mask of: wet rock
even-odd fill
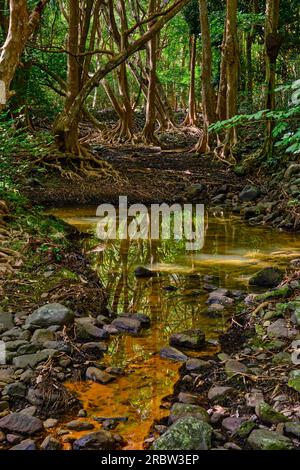
[[[51,436],[47,436],[43,441],[40,446],[41,450],[48,451],[50,451],[61,450],[62,446],[60,442],[58,440]]]
[[[103,384],[106,384],[116,379],[115,378],[115,377],[111,375],[106,372],[99,369],[95,367],[89,367],[86,372],[86,378],[95,382]]]
[[[25,439],[27,440],[24,440],[18,444],[10,448],[11,451],[18,451],[16,450],[25,451],[33,451],[37,450],[36,447],[36,445],[34,441],[30,439]]]
[[[103,430],[94,433],[88,434],[77,440],[73,444],[73,450],[111,450],[115,449],[116,445],[115,440],[113,436],[110,432]]]
[[[184,417],[191,416],[198,419],[202,421],[209,422],[209,416],[207,412],[203,407],[195,405],[189,404],[179,403],[175,403],[172,407],[170,413],[169,420],[169,424],[173,424],[174,423],[179,419]]]
[[[13,314],[12,316],[12,314],[0,311],[0,333],[7,332],[5,331],[10,330],[14,328]]]
[[[107,339],[109,336],[108,332],[103,329],[101,329],[89,322],[80,322],[76,323],[76,335],[78,340],[82,340],[89,341],[97,339],[100,340]]]
[[[136,335],[137,333],[138,335],[142,328],[142,323],[139,319],[131,317],[123,316],[119,316],[118,318],[114,319],[111,325],[116,328],[119,332],[123,332]]]
[[[241,191],[239,195],[239,199],[243,202],[248,202],[253,201],[259,197],[260,195],[260,191],[257,187],[247,185],[249,186],[245,186],[243,190]]]
[[[204,347],[205,343],[205,334],[201,330],[197,329],[198,330],[189,330],[179,333],[175,334],[171,336],[169,342],[170,346],[172,346],[187,349],[196,350],[200,350]]]
[[[160,357],[167,359],[168,359],[181,362],[186,362],[188,358],[187,356],[177,349],[173,347],[165,347],[160,350]]]
[[[151,320],[149,316],[144,314],[138,313],[131,315],[125,315],[129,317],[129,318],[133,318],[136,319],[141,322],[142,328],[149,328],[151,324]]]
[[[24,398],[26,395],[26,390],[27,392],[26,386],[19,382],[15,382],[17,383],[8,384],[3,390],[3,395],[6,395],[11,398]]]
[[[66,428],[73,431],[83,431],[90,430],[94,429],[94,425],[91,423],[84,421],[78,420],[75,420],[71,421],[65,425]]]
[[[289,328],[287,325],[286,321],[283,319],[278,319],[270,325],[269,325],[267,329],[267,333],[269,337],[280,338],[294,338],[297,334],[297,330],[293,328]]]
[[[231,298],[219,292],[219,290],[211,293],[207,301],[208,304],[219,304],[225,306],[231,306],[234,302],[235,301]]]
[[[26,321],[26,325],[31,328],[45,328],[49,327],[53,325],[59,325],[61,326],[70,324],[74,319],[74,314],[71,310],[64,306],[58,303],[54,303],[52,304],[47,304],[35,310],[32,314],[27,317]]]
[[[252,285],[260,287],[265,287],[269,288],[276,287],[282,280],[284,275],[282,271],[277,268],[269,267],[267,267],[258,272],[253,276],[249,279],[249,284]]]
[[[232,387],[222,386],[212,386],[208,392],[208,398],[210,401],[214,401],[221,402],[224,400],[234,392],[234,390]]]
[[[157,273],[150,270],[146,268],[140,266],[135,269],[134,273],[137,278],[149,278],[153,277],[157,275]]]
[[[296,436],[294,437],[300,438],[300,423],[298,422],[290,422],[285,424],[284,429],[286,434],[289,435]]]
[[[35,417],[20,413],[11,413],[0,420],[0,429],[9,432],[15,433],[19,433],[23,435],[32,435],[39,432],[43,429],[43,424],[41,420]]]
[[[207,361],[195,358],[190,358],[192,359],[188,359],[185,365],[187,371],[190,372],[196,372],[194,373],[200,372],[210,367],[212,365]]]
[[[20,356],[28,354],[34,354],[44,347],[41,345],[28,343],[23,345],[18,349],[17,354],[17,356]]]
[[[245,419],[246,418],[234,417],[229,417],[224,419],[223,418],[222,425],[223,429],[230,433],[230,434],[234,434],[239,428]]]
[[[102,342],[90,342],[82,345],[81,349],[82,351],[87,353],[88,354],[93,354],[91,353],[103,355],[102,354],[107,350],[107,346],[106,343]]]
[[[35,331],[34,332],[32,336],[31,341],[33,343],[43,344],[47,341],[53,341],[55,340],[55,336],[54,332],[50,331],[47,329],[39,329]]]
[[[270,424],[275,424],[282,423],[288,421],[288,418],[284,415],[282,413],[278,412],[272,408],[269,404],[263,401],[257,405],[256,409],[256,413],[259,418],[265,423]]]
[[[47,429],[51,429],[57,426],[58,422],[58,420],[53,418],[48,418],[50,419],[45,420],[43,423],[44,428]]]
[[[178,399],[180,403],[188,404],[192,404],[196,405],[199,404],[199,396],[188,393],[182,392],[180,392],[178,396]]]
[[[35,367],[40,363],[47,360],[48,358],[53,356],[56,352],[55,350],[51,349],[46,349],[48,350],[43,350],[38,352],[34,354],[28,354],[20,356],[15,357],[13,360],[13,364],[17,367],[23,369],[27,367],[35,368],[33,367]]]
[[[238,361],[234,360],[230,360],[226,362],[225,366],[225,370],[228,377],[230,378],[236,375],[243,374],[247,373],[248,369],[244,364]]]
[[[8,338],[23,339],[19,337],[22,335],[23,331],[21,328],[15,327],[7,331],[2,335],[2,338],[6,337]]]
[[[255,450],[293,450],[293,445],[290,439],[286,437],[279,433],[272,431],[264,429],[257,429],[252,431],[252,432],[248,438],[247,441],[251,448]]]
[[[79,410],[79,411],[77,415],[79,417],[86,417],[87,415],[87,414],[86,410],[83,409]]]
[[[188,416],[180,419],[168,428],[168,430],[153,443],[153,449],[156,450],[209,450],[211,447],[211,441],[213,429],[209,424],[194,417]]]
[[[209,306],[207,310],[207,313],[218,313],[222,312],[225,308],[224,305],[223,305],[219,303],[213,303],[210,305]]]

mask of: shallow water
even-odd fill
[[[169,414],[161,404],[164,397],[171,394],[178,375],[180,364],[159,358],[159,350],[168,344],[169,336],[173,333],[192,328],[201,328],[211,343],[205,352],[191,354],[198,357],[216,352],[218,335],[226,329],[226,320],[232,315],[232,310],[226,310],[217,319],[206,314],[208,293],[205,289],[206,283],[234,290],[248,291],[248,278],[262,267],[278,265],[284,269],[290,259],[300,257],[300,236],[258,227],[251,227],[235,216],[217,217],[206,213],[204,247],[198,252],[187,252],[183,242],[169,240],[151,241],[100,241],[93,236],[83,241],[85,251],[90,252],[94,267],[110,296],[109,302],[112,310],[119,313],[144,313],[151,317],[151,328],[138,337],[128,336],[114,336],[110,341],[108,350],[102,362],[107,366],[122,367],[125,373],[114,382],[106,386],[87,381],[68,385],[84,403],[84,407],[88,412],[88,418],[97,428],[101,427],[92,418],[97,417],[127,417],[128,421],[118,424],[114,432],[120,433],[127,441],[126,449],[141,449],[153,421]],[[95,206],[76,209],[58,209],[50,212],[83,231],[94,234],[97,221]],[[138,266],[144,266],[157,271],[158,277],[145,280],[137,280],[133,270]],[[214,276],[211,281],[203,276]]]

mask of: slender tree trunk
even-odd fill
[[[200,153],[204,153],[210,151],[209,142],[209,130],[208,132],[209,125],[216,121],[216,98],[212,83],[212,54],[210,33],[208,13],[206,0],[199,0],[200,23],[202,42],[202,101],[203,119],[204,123],[203,128],[203,134],[198,143],[196,150]]]
[[[68,13],[69,25],[69,29],[67,41],[67,45],[69,52],[68,57],[67,80],[67,90],[65,104],[63,113],[64,119],[57,121],[54,127],[55,140],[58,148],[61,152],[65,152],[79,154],[78,131],[79,115],[78,113],[71,123],[67,123],[67,117],[70,111],[70,109],[80,89],[80,71],[78,58],[79,42],[79,22],[80,16],[79,11],[79,0],[69,0],[69,8]]]
[[[227,93],[226,96],[226,119],[230,119],[237,114],[237,100],[238,86],[239,64],[239,53],[237,33],[237,8],[238,0],[227,0],[226,27],[226,40],[225,44],[226,66]],[[226,131],[225,141],[223,149],[223,155],[225,159],[229,156],[233,159],[232,151],[237,142],[237,133],[236,126]]]
[[[189,91],[188,108],[188,112],[186,117],[183,123],[184,126],[195,126],[197,118],[196,111],[195,87],[195,77],[196,63],[196,59],[197,39],[195,34],[190,35],[190,82]]]
[[[226,120],[226,112],[227,90],[227,80],[226,67],[227,69],[226,61],[225,46],[227,33],[226,32],[227,22],[225,18],[224,34],[223,37],[223,41],[221,49],[221,55],[220,74],[219,89],[218,93],[217,106],[217,116],[220,121]]]
[[[246,78],[246,87],[249,105],[250,105],[252,112],[253,98],[253,70],[252,53],[253,37],[253,33],[252,31],[248,33],[247,32],[246,41],[246,71],[247,69]]]
[[[278,31],[279,22],[280,0],[267,0],[266,7],[265,38],[265,58],[266,64],[265,107],[272,111],[276,109],[276,98],[275,94],[276,80],[276,63],[280,48],[282,44],[282,39]],[[273,141],[272,134],[274,126],[274,121],[271,119],[266,122],[265,143],[263,153],[264,157],[268,157],[272,154],[273,148]]]
[[[156,117],[155,102],[156,96],[156,76],[157,54],[157,35],[154,35],[151,39],[148,46],[149,71],[148,88],[146,110],[146,120],[145,125],[143,131],[143,140],[148,144],[157,144],[159,143],[158,139],[154,136],[155,131]],[[149,6],[148,11],[149,15],[154,14],[156,10],[156,0],[149,0]],[[153,23],[149,23],[149,29],[150,29]]]

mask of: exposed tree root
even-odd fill
[[[33,162],[33,165],[43,165],[58,170],[63,177],[74,180],[86,177],[98,177],[105,180],[110,179],[116,181],[120,180],[120,176],[118,172],[113,169],[111,165],[85,147],[80,145],[77,145],[73,153],[65,153],[59,152],[54,146],[51,150],[51,153],[49,147],[45,153]]]

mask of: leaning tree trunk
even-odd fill
[[[212,83],[212,54],[210,32],[208,15],[207,4],[206,0],[199,0],[199,5],[200,21],[202,41],[202,93],[203,125],[203,133],[195,150],[199,153],[204,153],[210,151],[209,142],[209,130],[208,132],[209,125],[216,121],[216,98]]]
[[[276,85],[276,63],[280,48],[282,44],[282,38],[278,31],[279,22],[280,0],[267,0],[266,7],[265,38],[265,58],[266,64],[265,107],[274,112],[276,105],[275,89]],[[271,156],[273,151],[273,140],[272,136],[274,124],[274,120],[270,119],[266,121],[266,127],[265,142],[263,152],[263,156],[267,158]]]
[[[145,125],[143,131],[143,141],[147,144],[159,144],[158,139],[154,136],[155,131],[156,117],[155,101],[156,97],[156,75],[157,53],[157,35],[154,35],[149,42],[148,49],[149,69],[148,88],[146,108],[146,120]],[[148,12],[150,17],[156,10],[156,0],[150,0],[149,5]],[[149,28],[150,29],[153,23],[149,22]]]
[[[35,31],[40,21],[41,14],[46,4],[49,0],[40,0],[34,10],[29,14],[27,6],[27,0],[10,0],[9,4],[10,8],[10,13],[8,30],[6,39],[2,47],[0,58],[0,85],[1,89],[0,98],[0,110],[4,108],[5,104],[14,93],[9,90],[17,67],[27,42],[32,33]]]
[[[188,109],[188,113],[183,123],[184,126],[195,126],[197,118],[196,111],[195,87],[195,79],[196,61],[197,39],[196,35],[193,33],[190,37],[190,81],[189,94]]]
[[[78,113],[71,121],[68,119],[71,107],[80,89],[80,74],[78,58],[79,36],[79,21],[80,15],[79,4],[79,0],[69,0],[69,9],[68,13],[69,29],[67,41],[67,45],[69,52],[68,56],[67,79],[67,89],[64,109],[54,125],[54,132],[56,145],[61,152],[79,154],[78,129],[79,117]]]

